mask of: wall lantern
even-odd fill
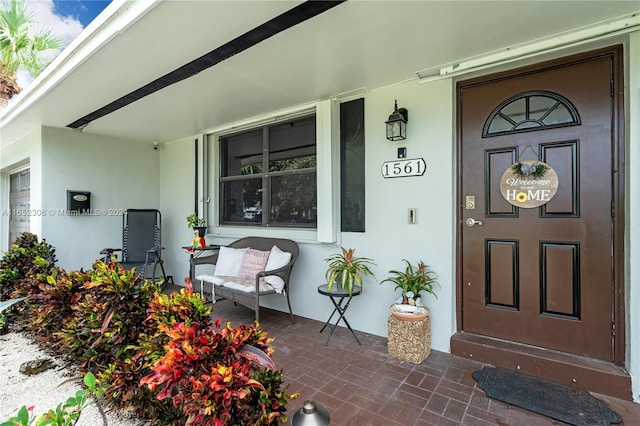
[[[406,139],[406,124],[408,121],[408,110],[404,108],[398,109],[396,99],[394,110],[386,122],[386,138],[391,141],[404,140]]]

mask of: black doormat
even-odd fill
[[[497,367],[485,367],[481,370],[473,372],[472,376],[490,398],[496,399],[542,415],[576,426],[592,426],[601,425],[608,426],[612,424],[621,423],[622,419],[618,414],[607,407],[603,401],[594,397],[585,391],[564,385],[546,381],[527,375]]]

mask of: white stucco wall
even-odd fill
[[[106,247],[122,247],[122,221],[121,210],[129,208],[159,208],[159,186],[160,169],[159,154],[151,144],[134,142],[87,134],[67,129],[42,128],[42,180],[41,208],[48,213],[42,219],[41,236],[55,247],[60,266],[67,269],[90,268],[93,261],[99,257],[99,251]],[[83,216],[69,216],[59,213],[67,208],[67,190],[91,191],[91,208],[98,211],[97,215]]]
[[[365,97],[366,177],[366,233],[342,233],[342,246],[355,248],[362,255],[373,258],[378,265],[373,270],[378,282],[387,278],[389,269],[404,269],[403,258],[415,263],[421,259],[436,272],[439,280],[438,298],[425,297],[425,303],[431,308],[432,322],[432,348],[442,351],[449,351],[449,339],[455,328],[454,233],[454,174],[453,103],[454,90],[451,80],[442,80],[422,85],[414,81],[373,91]],[[355,328],[386,337],[389,306],[397,296],[391,283],[378,284],[370,279],[361,300],[356,300],[350,309],[350,322]],[[383,162],[397,160],[397,147],[407,147],[407,158],[423,158],[427,164],[424,176],[384,179],[381,171]],[[385,139],[384,122],[392,110],[396,98],[400,107],[408,108],[409,114],[407,141],[391,142]],[[408,224],[408,208],[417,209],[417,224]],[[319,319],[326,319],[326,310],[331,307],[326,300],[322,311],[317,313]],[[323,271],[327,264],[319,261],[318,268]],[[318,278],[322,282],[323,273]]]
[[[390,283],[379,284],[388,276],[388,270],[403,268],[402,258],[414,263],[423,259],[437,274],[442,287],[438,291],[438,299],[427,297],[425,302],[432,310],[432,348],[442,351],[449,351],[449,339],[454,330],[454,324],[453,237],[453,168],[454,164],[452,140],[452,85],[450,79],[422,85],[415,81],[373,91],[365,95],[366,204],[365,233],[340,233],[337,244],[302,243],[301,255],[294,274],[294,287],[291,292],[293,309],[304,315],[324,322],[334,308],[329,299],[317,293],[317,286],[325,282],[326,257],[338,252],[340,247],[355,248],[357,255],[372,258],[377,265],[371,268],[376,278],[366,277],[363,293],[352,301],[348,313],[348,320],[354,329],[377,335],[386,336],[389,307],[397,295]],[[381,172],[383,162],[396,160],[399,145],[407,148],[408,158],[424,158],[428,167],[425,174],[419,177],[384,179]],[[386,141],[384,122],[392,111],[395,99],[409,111],[408,140],[401,142]],[[417,224],[408,224],[408,208],[417,208]],[[339,203],[339,192],[333,198]]]
[[[640,142],[640,30],[630,35],[628,54],[627,94],[628,98],[626,117],[627,142],[626,149],[626,171],[627,181],[625,198],[627,202],[626,209],[625,267],[626,283],[627,337],[627,352],[626,357],[628,370],[632,377],[633,396],[635,401],[640,402],[640,307],[638,303],[640,299],[640,265],[637,261],[640,257],[640,196]]]
[[[26,166],[30,167],[31,194],[31,211],[37,211],[41,210],[41,202],[42,186],[38,183],[42,181],[42,173],[41,166],[42,162],[41,149],[41,129],[29,133],[19,139],[11,140],[4,135],[0,136],[0,206],[2,213],[0,217],[0,249],[4,251],[8,250],[9,202],[9,175]],[[30,218],[30,231],[40,236],[42,223],[40,216],[34,216]]]
[[[290,238],[299,242],[301,253],[293,273],[291,295],[294,313],[322,321],[326,320],[333,308],[329,299],[317,293],[317,286],[324,283],[325,258],[339,251],[340,246],[355,248],[357,255],[373,258],[377,265],[372,268],[376,279],[366,278],[364,293],[354,299],[348,311],[348,320],[354,329],[372,334],[386,336],[389,307],[395,298],[394,286],[388,283],[379,285],[391,269],[403,268],[402,258],[415,262],[422,259],[437,273],[441,285],[437,298],[426,298],[433,315],[432,348],[442,351],[449,351],[449,339],[455,328],[454,240],[453,229],[454,216],[453,87],[451,79],[421,85],[415,81],[373,91],[365,95],[366,192],[366,233],[340,233],[338,242],[333,244],[318,243],[306,232],[282,229],[231,228],[219,229],[210,225],[209,242],[225,244],[243,235],[266,235]],[[194,148],[192,138],[161,145],[161,209],[165,218],[166,259],[168,271],[179,284],[188,272],[188,256],[180,247],[190,242],[193,234],[186,227],[185,217],[193,211],[194,197],[193,168]],[[407,146],[408,158],[424,158],[428,167],[425,174],[419,177],[384,179],[381,173],[382,162],[396,160],[398,146]],[[385,139],[384,123],[391,112],[395,98],[401,106],[409,109],[408,140],[401,142],[390,142]],[[279,296],[265,298],[264,305],[286,311],[286,300]],[[408,208],[417,208],[418,224],[408,224]],[[339,203],[339,192],[334,194],[334,201]],[[215,209],[215,200],[210,205]]]
[[[199,138],[195,136],[165,144],[159,145],[158,150],[160,154],[160,167],[162,171],[160,175],[160,209],[163,215],[163,238],[165,266],[167,274],[173,276],[176,284],[184,285],[184,279],[189,273],[188,254],[180,247],[188,246],[193,238],[193,231],[187,227],[186,217],[194,212],[194,173],[195,155],[194,140]]]

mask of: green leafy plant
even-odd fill
[[[537,162],[526,162],[524,163],[519,161],[511,166],[512,172],[516,174],[518,177],[525,178],[539,178],[544,176],[550,167],[543,163]]]
[[[7,333],[10,318],[20,318],[23,310],[28,309],[29,305],[36,302],[36,298],[31,296],[38,296],[38,276],[51,270],[54,266],[56,260],[54,248],[44,240],[40,242],[35,234],[25,232],[17,238],[8,251],[4,253],[0,263],[0,301],[22,297],[31,297],[26,303],[10,311],[0,314],[0,333]]]
[[[285,403],[298,395],[286,395],[286,387],[282,388],[282,371],[265,371],[263,367],[238,352],[245,345],[251,345],[269,354],[272,350],[268,345],[271,341],[265,332],[256,325],[232,328],[228,322],[223,328],[219,318],[213,327],[195,322],[174,322],[169,325],[163,324],[158,327],[170,338],[163,356],[152,368],[153,372],[141,380],[141,384],[148,386],[160,400],[171,398],[174,406],[181,408],[187,418],[185,425],[217,424],[267,425],[287,422]]]
[[[51,409],[37,418],[33,412],[35,406],[22,406],[18,411],[17,415],[0,424],[0,426],[28,426],[32,425],[39,426],[65,426],[74,425],[78,420],[83,410],[90,404],[91,398],[97,399],[102,395],[102,391],[96,386],[96,379],[94,375],[89,372],[84,377],[83,381],[87,389],[83,390],[78,390],[74,396],[68,398],[65,402],[58,405],[55,409]]]
[[[159,284],[149,281],[141,282],[140,275],[134,270],[126,269],[116,262],[105,263],[101,261],[96,261],[87,281],[82,284],[76,302],[72,307],[72,315],[54,335],[57,345],[67,356],[71,356],[81,363],[81,368],[92,369],[108,365],[110,361],[129,345],[137,343],[147,312],[148,305],[155,292],[159,290]]]
[[[38,292],[37,288],[32,287],[32,279],[36,274],[45,272],[53,268],[56,261],[55,249],[44,240],[40,242],[35,234],[25,232],[15,240],[8,252],[5,252],[0,262],[0,300],[5,300],[14,297],[25,296]]]
[[[198,217],[197,213],[192,213],[192,214],[186,217],[187,221],[188,228],[192,228],[197,227],[204,226],[206,222],[204,218]]]
[[[39,275],[39,287],[41,293],[32,295],[36,302],[31,305],[27,323],[30,330],[43,339],[47,340],[52,347],[63,347],[59,341],[62,336],[57,334],[62,328],[75,321],[75,309],[78,303],[84,296],[85,291],[83,287],[86,282],[90,281],[90,274],[82,271],[67,271],[56,268],[47,275]]]
[[[29,11],[25,0],[13,0],[0,3],[0,22],[2,22],[2,31],[0,37],[0,55],[1,59],[0,74],[0,81],[2,81],[3,89],[11,97],[20,92],[21,90],[17,82],[18,70],[23,69],[29,72],[33,78],[38,76],[52,58],[43,53],[51,49],[58,50],[64,47],[62,40],[52,35],[51,30],[38,30],[39,25],[33,18],[33,14]]]
[[[355,257],[355,249],[351,248],[348,250],[341,246],[341,253],[335,254],[325,259],[328,264],[328,268],[325,275],[330,292],[335,282],[339,282],[342,289],[347,288],[350,295],[352,294],[354,283],[361,287],[362,285],[362,276],[373,275],[368,265],[375,265],[372,259],[364,257]]]
[[[438,285],[435,273],[429,269],[425,262],[419,261],[416,266],[412,265],[407,259],[402,259],[406,264],[404,271],[394,270],[389,270],[390,277],[385,279],[379,283],[390,282],[396,285],[394,290],[402,289],[402,298],[396,302],[412,305],[416,303],[416,299],[420,297],[420,293],[425,292],[432,295],[437,298],[434,286]]]
[[[179,292],[174,292],[168,295],[156,291],[147,311],[148,315],[144,322],[144,328],[139,337],[137,344],[128,346],[118,357],[113,360],[109,368],[99,375],[100,382],[106,387],[106,394],[109,398],[111,405],[133,412],[141,418],[153,418],[162,419],[165,425],[170,424],[174,421],[178,424],[184,424],[184,416],[181,410],[175,408],[170,400],[158,400],[153,392],[146,386],[140,386],[140,380],[151,373],[151,368],[166,352],[165,347],[169,341],[169,337],[160,330],[160,326],[167,326],[176,321],[194,321],[206,325],[211,323],[211,308],[205,305],[205,300],[201,298],[199,294],[194,292],[190,281],[186,279],[186,287]]]

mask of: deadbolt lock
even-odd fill
[[[467,210],[471,210],[475,209],[475,196],[473,195],[467,195],[465,198],[465,209]]]

